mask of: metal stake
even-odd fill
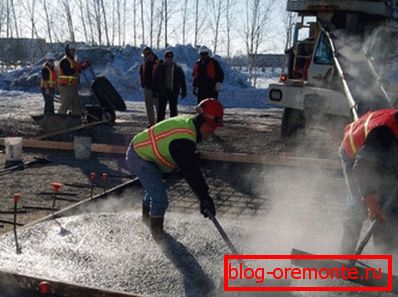
[[[17,193],[13,195],[14,207],[14,233],[16,248],[16,252],[17,254],[21,254],[21,248],[18,243],[17,230],[17,208],[20,197],[20,195],[21,194]]]

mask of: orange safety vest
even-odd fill
[[[160,60],[159,59],[155,59],[153,62],[152,73],[152,75],[154,75],[157,68],[160,64]],[[147,65],[147,63],[144,63],[143,66],[143,79],[145,76],[145,74],[147,70],[146,71]]]
[[[44,81],[42,77],[41,80],[40,87],[46,89],[55,89],[57,86],[57,74],[54,68],[50,67],[46,62],[43,66],[43,68],[46,68],[49,72],[49,79]]]
[[[206,66],[207,76],[211,79],[215,79],[216,77],[216,67],[214,62],[212,58],[209,58],[209,60]],[[199,63],[197,63],[194,65],[193,74],[193,78],[196,79],[197,79],[199,70]]]
[[[77,86],[79,83],[79,78],[80,64],[73,59],[67,56],[64,56],[61,60],[58,67],[58,72],[59,74],[58,79],[58,83],[62,85],[70,85]],[[62,70],[61,66],[61,62],[65,59],[67,59],[70,65],[71,69],[72,69],[76,72],[72,75],[65,75]]]
[[[353,122],[345,127],[344,131],[344,135],[342,145],[343,148],[348,157],[354,158],[356,154],[364,144],[370,132],[374,129],[378,127],[385,126],[389,128],[398,139],[398,124],[395,116],[398,112],[398,109],[383,109],[372,112],[369,112],[360,117],[358,120]]]

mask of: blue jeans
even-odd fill
[[[168,206],[168,198],[166,188],[162,180],[162,176],[161,172],[156,164],[151,162],[146,161],[140,158],[137,154],[133,148],[129,147],[129,148],[126,154],[126,162],[129,169],[131,173],[137,175],[143,187],[145,192],[144,203],[150,207],[150,216],[163,217],[165,213]]]

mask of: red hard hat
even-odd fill
[[[224,110],[222,104],[217,100],[213,98],[209,98],[203,100],[198,104],[196,109],[199,114],[204,116],[205,119],[207,123],[215,127],[223,127],[223,118]]]

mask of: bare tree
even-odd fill
[[[198,40],[199,22],[199,0],[196,0],[195,3],[195,23],[194,40],[194,45],[196,46],[198,44]]]
[[[98,44],[101,45],[102,43],[102,18],[99,0],[94,0],[94,13],[95,23],[97,30]]]
[[[186,43],[186,29],[188,14],[188,0],[184,0],[182,10],[182,44],[185,45]]]
[[[128,0],[123,0],[123,23],[122,21],[123,27],[123,46],[125,45],[126,39],[126,12],[127,8],[126,1]],[[135,12],[136,10],[135,5],[136,1],[134,0],[134,19],[135,17]],[[135,20],[134,22],[134,27],[135,25]],[[135,31],[135,28],[134,29]]]
[[[64,12],[68,28],[70,39],[70,41],[75,42],[75,38],[73,22],[72,14],[70,6],[70,2],[67,0],[62,0],[62,4],[64,9]]]
[[[226,15],[225,13],[226,21],[226,35],[227,43],[226,50],[227,60],[230,61],[231,59],[231,32],[232,24],[233,24],[235,20],[234,15],[235,17],[235,9],[236,1],[234,0],[226,0],[226,10],[225,8]]]
[[[246,17],[244,31],[244,37],[248,59],[248,64],[249,80],[255,88],[256,84],[256,78],[255,73],[258,51],[260,47],[263,43],[266,37],[265,29],[270,17],[270,16],[275,0],[248,0],[246,3]]]
[[[101,4],[102,11],[104,22],[104,24],[105,28],[104,28],[106,39],[107,46],[110,46],[109,33],[108,29],[108,25],[107,21],[106,12],[104,4],[104,0],[100,0]]]
[[[44,14],[45,14],[46,24],[47,33],[50,43],[52,43],[52,35],[51,31],[52,25],[51,27],[52,20],[51,22],[50,15],[47,0],[43,0],[40,2],[42,2]]]
[[[153,40],[154,22],[154,10],[155,0],[150,0],[150,21],[149,30],[150,40],[150,47],[153,47]]]
[[[88,42],[89,42],[88,34],[86,25],[85,10],[83,0],[78,0],[77,4],[79,8],[80,12],[80,21],[82,25],[83,31],[84,36],[86,44]]]
[[[164,12],[165,18],[164,16],[165,28],[165,49],[168,45],[168,40],[167,42],[168,34],[168,17],[169,19],[168,12],[168,0],[164,0]]]
[[[143,7],[144,3],[142,2],[145,0],[140,0],[141,12],[141,18],[142,34],[142,44],[145,44],[145,26],[144,15],[144,11]]]
[[[214,43],[213,51],[214,55],[217,51],[219,32],[221,15],[224,9],[223,2],[223,0],[211,0],[212,8],[213,19],[212,23],[212,27],[214,35],[213,43]]]
[[[94,33],[92,17],[91,10],[90,12],[89,5],[90,1],[87,0],[86,3],[86,11],[87,19],[90,31],[90,37],[91,35],[90,41],[91,39],[91,43],[93,46],[95,42],[94,37]]]
[[[10,7],[14,22],[15,36],[18,40],[20,35],[19,33],[18,24],[18,15],[17,17],[14,3],[14,0],[10,0]]]
[[[157,15],[159,21],[158,25],[157,40],[156,47],[159,48],[160,46],[160,42],[162,30],[164,14],[164,3],[165,2],[161,1],[161,6],[158,10]]]
[[[137,24],[136,20],[137,12],[137,0],[134,0],[133,5],[133,35],[134,47],[137,47]]]
[[[27,1],[20,2],[23,9],[24,9],[28,18],[29,18],[30,24],[31,37],[32,39],[36,36],[38,36],[37,30],[36,27],[35,12],[36,0],[27,0]]]

